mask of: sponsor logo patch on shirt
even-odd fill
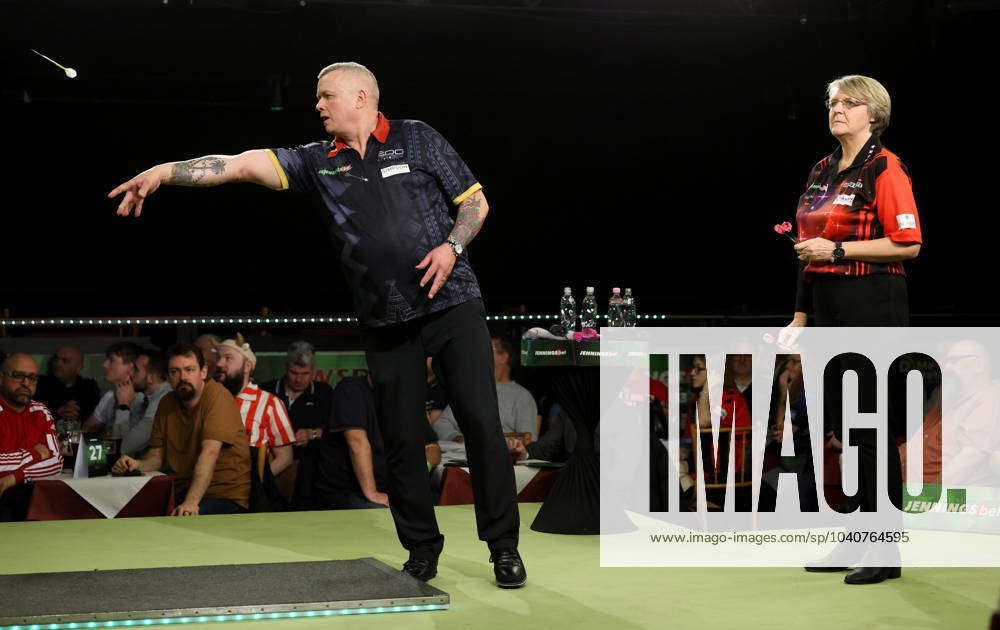
[[[916,225],[915,216],[912,214],[900,214],[896,216],[899,229],[915,229]]]
[[[395,149],[388,149],[379,151],[378,156],[378,161],[385,161],[401,159],[405,156],[405,149],[399,148]]]
[[[386,167],[381,169],[381,172],[383,179],[390,177],[394,175],[410,173],[409,164],[400,164]]]
[[[351,170],[351,165],[344,165],[332,170],[328,169],[321,169],[317,171],[318,174],[325,175],[336,175],[347,172]]]
[[[854,194],[841,194],[833,201],[834,205],[844,205],[848,206],[852,205],[854,200],[855,196]]]

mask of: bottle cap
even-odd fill
[[[616,294],[620,293],[621,291],[622,290],[618,287],[614,287],[612,290],[613,293]]]
[[[593,293],[594,291],[594,287],[590,286],[586,287],[586,292],[589,293]]]
[[[571,295],[571,287],[565,287],[564,290],[564,295]]]

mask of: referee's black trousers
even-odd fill
[[[857,277],[837,277],[827,274],[815,274],[813,278],[813,313],[816,326],[847,327],[875,327],[908,326],[909,316],[906,281],[901,275],[881,274]],[[854,443],[858,448],[858,489],[856,494],[849,498],[848,511],[874,512],[877,508],[878,487],[877,480],[877,442],[871,431],[856,431]],[[886,426],[879,431],[888,455],[887,480],[888,497],[895,506],[902,507],[902,478],[901,465],[894,429],[901,426],[897,418],[889,418]],[[831,428],[845,446],[849,446],[840,433],[842,396],[827,396],[824,408],[826,423],[833,423]],[[831,372],[825,380],[824,389],[840,392],[841,388],[840,372]],[[875,408],[875,392],[862,390],[859,401],[869,408]],[[852,369],[851,360],[846,359],[842,368]]]
[[[517,546],[519,523],[512,460],[507,450],[499,415],[490,338],[486,327],[482,300],[475,299],[410,322],[363,330],[362,339],[374,384],[377,414],[385,446],[386,474],[390,507],[400,541],[413,558],[436,558],[442,550],[444,540],[437,526],[426,465],[425,442],[426,356],[434,357],[435,370],[447,390],[451,407],[464,437],[475,501],[475,511],[479,538],[488,543],[491,551]]]

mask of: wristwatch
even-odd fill
[[[835,263],[841,261],[845,255],[845,251],[843,247],[843,243],[841,241],[837,241],[835,244],[831,259],[831,261]]]
[[[456,257],[460,256],[464,250],[464,248],[462,244],[452,238],[448,238],[446,242],[451,245]]]

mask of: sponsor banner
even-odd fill
[[[571,366],[576,365],[573,347],[575,342],[539,339],[530,339],[521,341],[521,366]]]
[[[327,383],[334,387],[344,377],[367,374],[367,368],[364,352],[317,352],[315,360],[316,366],[314,380]],[[254,381],[258,383],[270,381],[283,376],[285,372],[285,366],[286,352],[262,352],[256,354],[258,358],[258,365],[254,373]]]

